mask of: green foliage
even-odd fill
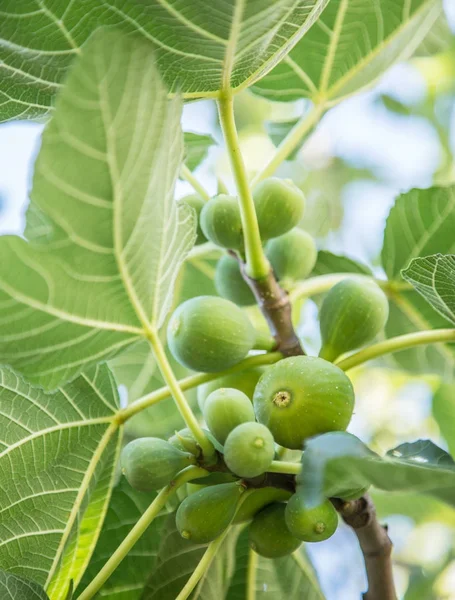
[[[285,518],[287,527],[292,534],[299,539],[306,542],[316,542],[325,540],[331,537],[336,531],[338,524],[338,514],[330,501],[326,500],[318,506],[311,508],[306,507],[304,494],[297,490],[297,493],[292,496],[286,506],[285,513]]]
[[[215,297],[202,296],[187,301],[180,305],[173,314],[168,326],[168,343],[173,356],[183,365],[191,369],[207,372],[217,372],[234,365],[244,358],[253,347],[255,343],[256,333],[247,316],[234,304],[227,300]]]
[[[197,221],[197,232],[196,245],[202,244],[207,241],[207,239],[204,234],[201,228],[200,221],[200,214],[204,206],[205,202],[201,196],[197,194],[191,194],[181,199],[181,201],[195,210]]]
[[[234,388],[244,393],[252,400],[253,398],[254,390],[258,381],[264,370],[262,367],[253,367],[243,371],[222,377],[202,385],[198,387],[198,401],[199,405],[202,410],[208,395],[213,391],[220,388]]]
[[[302,449],[306,439],[319,433],[346,429],[351,417],[354,405],[354,392],[350,380],[338,367],[320,358],[300,356],[285,359],[267,368],[259,381],[254,394],[254,407],[258,421],[266,425],[272,433],[276,442],[287,448]]]
[[[314,240],[309,234],[302,230],[296,228],[284,235],[272,240],[267,244],[266,251],[267,256],[272,266],[276,276],[279,280],[286,279],[297,280],[304,279],[311,273],[315,266],[317,259],[317,250]]]
[[[219,194],[207,202],[204,207],[201,214],[201,226],[206,238],[221,247],[242,250],[244,245],[243,231],[238,199],[234,196],[223,194]]]
[[[268,428],[259,423],[248,422],[239,425],[231,431],[227,437],[224,448],[224,457],[227,465],[232,472],[241,477],[254,478],[264,473],[270,465],[273,460],[275,452],[274,439]]]
[[[219,295],[235,303],[240,306],[247,306],[255,304],[255,298],[253,293],[248,285],[243,278],[239,265],[238,260],[231,256],[226,255],[221,257],[217,264],[215,274],[215,283],[216,289]]]
[[[191,132],[184,132],[184,163],[191,171],[195,170],[206,158],[210,148],[217,143],[211,135],[204,134],[199,134]]]
[[[301,545],[301,540],[292,535],[287,527],[285,517],[285,511],[286,505],[283,503],[273,503],[257,513],[249,527],[249,543],[251,548],[260,555],[269,558],[276,558],[285,556],[295,551]]]
[[[246,422],[255,420],[255,416],[251,400],[242,392],[233,388],[221,388],[210,393],[204,404],[203,411],[203,415],[207,425],[217,440],[223,445],[231,431],[241,424]]]
[[[49,600],[49,599],[43,588],[31,580],[25,579],[16,575],[0,570],[0,591],[2,600]]]
[[[215,539],[229,526],[233,519],[241,496],[246,489],[237,483],[225,483],[204,488],[187,497],[180,505],[176,514],[176,525],[178,530],[183,538],[197,544],[207,543]]]
[[[253,196],[260,233],[263,241],[283,235],[299,224],[303,216],[305,204],[305,198],[303,192],[290,180],[286,180],[273,177],[263,181],[256,186],[253,191]]]
[[[443,383],[434,394],[433,401],[433,415],[438,424],[442,434],[447,442],[451,455],[455,457],[455,429],[454,425],[455,421],[455,384]]]
[[[353,273],[363,275],[372,275],[371,270],[366,266],[345,256],[340,256],[327,251],[322,250],[318,252],[316,264],[313,269],[312,275],[324,275],[334,273]]]
[[[373,340],[383,329],[387,321],[389,311],[388,300],[384,293],[375,282],[359,279],[349,278],[338,283],[329,291],[322,304],[320,311],[320,325],[322,341],[320,356],[325,359],[332,361],[345,353],[356,349]]]

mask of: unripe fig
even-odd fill
[[[200,214],[205,204],[204,199],[198,194],[192,194],[182,198],[180,201],[185,203],[192,207],[195,210],[197,219],[197,232],[196,245],[198,245],[206,242],[207,239],[203,232],[201,228],[200,221]]]
[[[263,241],[283,235],[296,226],[300,221],[303,215],[305,204],[305,198],[303,193],[291,180],[272,177],[263,181],[256,186],[253,191],[253,196],[261,237]]]
[[[177,308],[169,322],[167,336],[170,351],[176,360],[181,364],[193,370],[205,372],[214,372],[229,368],[243,359],[254,346],[256,341],[256,333],[248,318],[241,309],[229,301],[221,298],[209,296],[200,296],[186,301]]]
[[[320,311],[320,325],[322,340],[322,348],[319,355],[327,360],[333,361],[340,355],[360,347],[373,339],[384,327],[388,318],[389,310],[388,299],[376,283],[361,278],[348,278],[338,283],[329,291],[322,304]]]
[[[243,249],[244,241],[242,224],[238,199],[234,196],[223,194],[219,194],[207,202],[202,209],[200,218],[202,230],[206,237],[215,244],[224,248],[237,249]]]
[[[267,426],[272,433],[276,442],[282,446],[293,449],[302,449],[306,438],[325,432],[345,430],[351,418],[354,405],[354,392],[351,382],[343,371],[331,363],[320,358],[304,356],[297,356],[284,359],[266,369],[256,387],[253,400],[257,420]]]
[[[251,548],[260,555],[269,558],[277,558],[293,553],[301,544],[301,540],[292,535],[286,526],[285,515],[286,504],[282,503],[272,503],[256,514],[249,528],[249,543]]]
[[[267,428],[259,423],[251,422],[239,425],[228,434],[224,447],[224,458],[227,465],[232,472],[241,477],[248,478],[252,478],[264,473],[270,465],[274,458],[275,450],[273,436]]]
[[[219,536],[230,524],[235,514],[240,497],[246,489],[238,483],[227,483],[206,487],[196,492],[187,497],[180,505],[176,514],[176,526],[182,537],[198,544],[210,542]]]
[[[240,269],[238,261],[233,256],[225,255],[218,262],[216,266],[214,283],[217,291],[220,296],[229,300],[240,306],[246,306],[255,304],[255,297],[248,285],[243,278]]]
[[[264,371],[264,367],[253,367],[240,372],[227,375],[201,385],[198,387],[197,396],[200,409],[203,410],[205,402],[209,394],[213,391],[220,388],[234,388],[241,391],[246,394],[251,401],[253,397],[255,387],[260,377]]]
[[[175,432],[174,435],[169,438],[168,442],[180,450],[185,452],[189,452],[197,457],[200,453],[200,448],[197,443],[197,442],[189,428],[185,428]]]
[[[183,469],[196,463],[195,457],[191,453],[181,451],[168,442],[158,438],[139,438],[127,444],[122,450],[121,459],[122,472],[132,487],[139,491],[148,492],[160,489],[166,485]]]
[[[303,494],[296,492],[290,499],[286,506],[285,515],[286,523],[289,530],[294,536],[303,541],[310,542],[314,542],[326,540],[334,534],[338,525],[338,516],[336,511],[332,504],[329,500],[325,500],[321,505],[313,508],[307,508],[305,505]]]
[[[218,441],[223,444],[231,431],[239,425],[251,421],[255,422],[255,413],[250,399],[242,392],[233,388],[221,388],[211,393],[204,404],[203,415],[209,429]]]
[[[250,493],[244,500],[237,511],[232,524],[235,524],[250,521],[260,510],[273,503],[286,501],[291,497],[292,493],[289,491],[281,488],[271,487],[265,487],[261,488],[258,488]]]
[[[276,276],[280,280],[288,279],[295,280],[305,279],[311,272],[316,264],[317,256],[317,250],[314,240],[310,234],[298,228],[295,228],[284,235],[269,241],[266,247],[266,254],[272,266]]]

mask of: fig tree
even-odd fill
[[[208,543],[218,537],[231,523],[236,511],[239,500],[245,488],[238,483],[226,483],[206,487],[195,492],[186,498],[180,505],[176,514],[176,526],[182,537],[198,544]]]
[[[303,192],[290,180],[273,177],[264,180],[255,187],[253,191],[253,198],[262,240],[266,240],[280,236],[286,233],[296,226],[300,221],[303,215],[305,204],[305,198]]]
[[[180,201],[185,203],[192,207],[195,210],[197,219],[197,232],[196,245],[198,245],[206,242],[207,239],[203,232],[201,228],[200,221],[200,214],[205,204],[204,199],[198,194],[192,194],[182,198]]]
[[[282,446],[293,449],[302,449],[305,439],[324,432],[345,430],[351,418],[354,405],[354,392],[350,380],[343,371],[331,363],[320,358],[304,356],[297,356],[284,359],[266,369],[255,389],[253,401],[257,420],[269,428],[276,442]]]
[[[252,367],[243,371],[226,375],[215,380],[203,384],[198,387],[197,395],[199,406],[202,410],[208,395],[213,391],[220,388],[234,388],[243,392],[252,400],[255,387],[260,377],[264,371],[264,367]]]
[[[315,265],[317,257],[317,249],[313,238],[306,232],[297,228],[295,228],[284,235],[269,241],[266,247],[266,254],[278,279],[282,280],[286,279],[295,280],[305,279],[311,272]]]
[[[281,488],[271,487],[262,487],[253,491],[244,499],[234,517],[233,524],[250,521],[260,510],[273,503],[287,501],[292,495],[290,491]]]
[[[327,294],[320,309],[320,325],[322,341],[320,356],[328,360],[332,361],[342,354],[354,350],[371,341],[384,327],[388,318],[389,310],[388,299],[376,283],[360,278],[348,278],[335,285]]]
[[[234,196],[223,194],[219,194],[208,201],[204,206],[201,212],[200,220],[202,230],[207,239],[221,247],[240,250],[243,249],[244,243],[243,231],[239,206],[238,199]]]
[[[209,372],[214,372],[229,368],[243,359],[254,346],[256,341],[256,332],[248,318],[241,309],[231,302],[221,298],[209,296],[200,296],[186,301],[177,308],[169,322],[167,334],[168,342],[171,353],[180,364],[196,371]]]
[[[250,399],[242,392],[233,388],[221,388],[212,392],[208,397],[204,405],[203,414],[204,418],[209,429],[218,441],[223,444],[231,431],[239,425],[246,422],[255,421],[255,413]]]
[[[290,499],[286,506],[285,513],[285,518],[288,529],[294,536],[303,541],[310,542],[314,542],[326,540],[334,534],[338,525],[338,516],[334,507],[330,501],[326,500],[319,506],[312,508],[306,508],[303,494],[297,492]]]
[[[240,269],[238,261],[233,256],[225,255],[218,262],[216,266],[214,283],[217,291],[220,296],[229,300],[240,306],[246,306],[255,304],[255,298],[253,293],[243,278]]]
[[[139,438],[129,443],[123,448],[121,456],[121,464],[122,472],[132,487],[139,491],[148,492],[160,489],[169,483],[176,475],[180,471],[188,466],[196,463],[195,457],[190,453],[181,451],[168,442],[158,438]]]
[[[287,528],[285,518],[285,511],[286,505],[283,503],[273,503],[266,507],[256,514],[252,522],[249,527],[249,543],[251,548],[260,555],[269,558],[277,558],[293,553],[301,544],[301,540],[294,536]]]
[[[273,460],[275,452],[274,441],[272,434],[264,425],[254,422],[250,422],[239,425],[229,433],[225,442],[224,449],[224,458],[227,465],[232,472],[240,477],[249,478],[255,477],[264,473],[270,465]]]

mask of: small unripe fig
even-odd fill
[[[232,472],[241,477],[248,478],[252,478],[264,473],[270,465],[274,458],[275,451],[273,435],[263,424],[252,422],[240,424],[228,434],[224,447],[224,458],[227,465]]]
[[[216,266],[214,283],[217,291],[220,296],[229,300],[240,306],[247,306],[255,304],[255,298],[253,293],[243,278],[240,269],[238,261],[233,256],[225,255],[218,262]]]
[[[243,249],[244,241],[242,224],[238,199],[234,196],[223,194],[219,194],[207,202],[202,209],[200,220],[202,230],[206,237],[215,244],[224,248],[237,249]]]
[[[388,318],[389,310],[388,300],[384,293],[375,282],[357,278],[348,278],[335,285],[327,294],[320,309],[320,325],[322,341],[320,356],[333,362],[340,355],[360,347],[373,339],[384,327]]]
[[[198,456],[200,452],[200,448],[197,443],[197,442],[189,428],[185,428],[175,432],[174,435],[169,438],[168,442],[180,450],[185,452],[189,452],[194,455]]]
[[[321,505],[313,508],[307,508],[302,494],[297,492],[290,499],[286,506],[285,515],[286,523],[289,530],[294,536],[303,541],[310,542],[314,542],[326,540],[334,534],[338,525],[338,516],[336,511],[332,504],[329,500],[325,500]]]
[[[139,491],[148,492],[160,489],[166,485],[183,469],[196,463],[195,457],[190,453],[181,451],[168,442],[158,438],[139,438],[127,444],[122,450],[121,459],[122,472],[132,487]]]
[[[176,526],[182,537],[198,544],[203,544],[211,541],[218,537],[230,524],[235,514],[240,497],[246,489],[238,483],[225,483],[206,487],[188,496],[180,505],[176,514]]]
[[[297,356],[284,359],[266,369],[256,387],[253,400],[257,420],[269,428],[276,442],[282,446],[293,449],[302,449],[305,439],[324,432],[345,430],[351,418],[354,405],[354,392],[350,380],[343,371],[331,363],[320,358]]]
[[[253,191],[253,196],[261,237],[263,241],[283,235],[296,226],[300,221],[303,216],[305,204],[305,198],[303,192],[290,180],[273,177],[263,181],[256,186]]]
[[[214,372],[229,368],[243,359],[254,346],[256,341],[256,333],[248,318],[241,309],[231,302],[221,298],[209,296],[200,296],[186,301],[177,308],[169,322],[167,335],[169,348],[173,356],[180,364],[196,371],[209,372]]]
[[[197,396],[200,409],[203,410],[205,402],[209,394],[213,391],[220,388],[234,388],[243,392],[252,400],[256,385],[260,377],[264,371],[264,367],[251,367],[251,368],[237,373],[233,373],[203,384],[198,387]]]
[[[204,199],[198,194],[192,194],[182,198],[180,201],[185,203],[192,207],[195,210],[197,219],[197,232],[196,245],[198,245],[206,242],[207,239],[203,232],[201,228],[200,221],[200,214],[205,204]]]
[[[212,392],[208,397],[204,405],[203,414],[204,418],[209,429],[218,441],[223,444],[231,431],[239,425],[251,421],[255,422],[255,413],[250,399],[242,392],[233,388],[221,388]]]
[[[276,276],[280,280],[288,279],[291,280],[298,280],[305,279],[311,272],[316,264],[317,256],[317,250],[314,240],[310,234],[298,228],[295,228],[284,235],[269,241],[266,247],[266,254],[271,264]]]
[[[261,487],[263,488],[258,488],[252,492],[245,498],[237,511],[232,524],[235,524],[250,521],[260,510],[273,503],[282,502],[287,501],[292,495],[290,491],[281,488],[271,487]]]
[[[257,513],[249,527],[249,543],[251,548],[260,555],[269,558],[278,558],[293,553],[301,544],[301,540],[295,537],[287,528],[285,518],[285,511],[286,505],[283,503],[273,503]]]

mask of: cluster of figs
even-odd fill
[[[284,556],[296,550],[302,542],[322,541],[334,534],[338,523],[336,509],[328,498],[319,506],[306,506],[304,485],[301,476],[271,477],[268,471],[285,449],[302,450],[310,437],[327,432],[346,430],[352,416],[355,397],[350,379],[334,362],[339,356],[367,344],[383,329],[388,317],[388,300],[378,285],[364,277],[353,276],[342,280],[326,294],[319,312],[322,346],[319,357],[299,356],[284,358],[270,366],[252,368],[227,375],[198,387],[198,398],[208,437],[216,448],[215,457],[207,460],[189,429],[178,431],[169,439],[139,438],[126,445],[122,454],[122,471],[131,485],[138,490],[148,492],[163,488],[181,471],[191,465],[201,465],[211,474],[187,485],[187,494],[176,511],[176,526],[182,537],[198,545],[215,540],[230,524],[249,523],[250,546],[260,555],[272,558]],[[195,371],[211,373],[227,369],[245,358],[251,350],[269,348],[269,340],[253,326],[242,307],[255,303],[254,296],[242,276],[238,262],[231,251],[218,261],[215,280],[220,297],[200,296],[182,303],[173,314],[168,324],[168,346],[176,361]],[[304,195],[291,181],[272,178],[261,183],[254,191],[254,200],[261,237],[266,243],[266,254],[279,281],[286,283],[303,279],[313,270],[317,253],[313,239],[297,227],[303,215]],[[226,249],[242,252],[243,234],[237,198],[221,194],[204,203],[197,195],[186,199],[198,215],[198,243],[208,240]],[[353,500],[364,494],[363,490],[342,490],[338,496],[344,500]]]

